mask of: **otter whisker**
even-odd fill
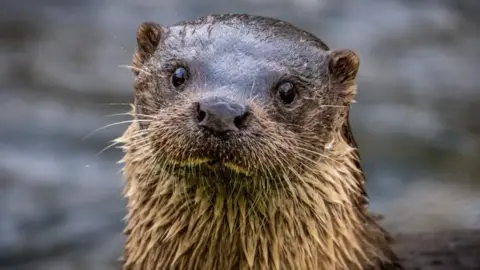
[[[101,154],[112,147],[113,147],[123,142],[114,140],[111,144],[102,149],[101,151],[96,154],[96,156],[100,155]],[[135,138],[139,136],[143,136],[145,134],[139,134],[136,136],[130,136],[128,139],[130,140]]]
[[[347,108],[350,106],[340,105],[332,105],[322,104],[317,105],[320,107],[324,107],[339,108]]]
[[[134,147],[139,149],[148,148],[148,144],[151,140],[144,134],[132,134],[131,136],[122,138],[124,140],[120,141],[123,143],[126,140],[128,140],[132,138],[133,136],[133,138],[144,137],[136,140],[136,142],[131,144],[130,147]]]
[[[129,103],[100,103],[95,105],[102,106],[130,106],[133,104]]]
[[[119,142],[124,143],[133,139],[137,139],[132,143],[129,145],[131,146],[139,148],[146,146],[144,145],[150,138],[146,135],[148,135],[148,132],[144,130],[140,130],[136,132],[134,132],[132,133],[127,136],[123,136],[114,140]]]
[[[143,118],[152,119],[156,119],[156,117],[151,115],[142,114],[136,113],[127,112],[123,113],[117,113],[113,114],[105,115],[105,117],[124,116],[141,116]]]
[[[330,156],[328,156],[324,154],[317,151],[312,150],[304,147],[298,146],[295,147],[300,150],[311,154],[314,156],[315,156],[330,160],[334,162],[341,162],[337,160]],[[306,156],[299,153],[299,155],[298,157],[302,159],[304,161],[308,161],[314,164],[316,161]]]
[[[338,161],[329,156],[326,155],[318,151],[311,149],[312,142],[315,138],[312,134],[312,137],[307,139],[310,139],[302,143],[302,139],[301,141],[300,138],[306,138],[305,134],[299,133],[301,136],[290,135],[285,134],[284,133],[282,138],[278,137],[275,138],[276,141],[282,141],[289,137],[290,136],[293,138],[291,139],[296,139],[298,143],[295,147],[298,149],[313,155],[314,156],[318,156],[324,158],[329,159],[335,162],[339,162]],[[315,163],[315,161],[301,154],[300,158],[304,158],[305,161],[309,161],[313,163]]]
[[[126,68],[132,70],[133,70],[144,73],[151,76],[153,74],[148,71],[134,66],[128,65],[120,65],[118,66],[122,68]]]
[[[110,127],[122,124],[131,123],[141,122],[145,122],[149,123],[152,121],[150,120],[140,120],[137,119],[133,120],[128,120],[114,123],[110,124],[107,125],[99,128],[95,130],[91,133],[84,137],[82,140],[84,140],[91,136],[97,132]]]

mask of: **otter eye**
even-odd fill
[[[289,104],[293,102],[296,96],[296,93],[294,85],[290,82],[282,82],[278,87],[278,93],[279,97],[284,104]]]
[[[172,84],[174,87],[178,87],[185,83],[185,82],[187,78],[187,71],[182,67],[178,67],[174,72],[172,76]]]

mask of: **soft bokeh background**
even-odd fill
[[[121,197],[122,181],[117,162],[122,154],[116,148],[97,154],[126,128],[125,124],[110,127],[82,139],[97,128],[129,118],[108,115],[125,112],[130,108],[124,104],[132,101],[131,73],[118,65],[129,64],[135,43],[135,29],[144,20],[154,20],[168,25],[178,21],[212,13],[229,12],[268,15],[289,21],[319,36],[332,48],[355,48],[361,55],[358,103],[353,106],[352,121],[361,149],[368,178],[373,210],[386,214],[386,226],[395,231],[409,231],[480,227],[479,169],[480,153],[480,23],[480,0],[427,1],[355,0],[249,0],[226,1],[218,0],[61,0],[2,0],[0,4],[0,269],[63,269],[114,269],[117,259],[121,254],[124,202]]]

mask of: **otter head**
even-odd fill
[[[179,177],[194,184],[216,185],[220,183],[229,187],[248,187],[250,191],[264,191],[287,186],[286,182],[295,178],[320,159],[328,159],[347,116],[348,108],[355,94],[355,78],[359,65],[359,59],[356,53],[350,50],[331,50],[318,40],[309,40],[305,33],[300,32],[295,36],[284,35],[280,30],[268,32],[246,26],[223,23],[179,25],[167,28],[155,23],[148,22],[141,25],[137,32],[138,48],[134,58],[135,114],[137,120],[136,148],[141,148],[142,155],[148,155],[150,165],[165,173]]]
[[[389,252],[383,233],[364,210],[363,178],[347,118],[350,105],[355,95],[355,78],[359,65],[358,55],[350,50],[331,50],[316,37],[279,20],[243,15],[217,15],[166,27],[153,23],[142,23],[137,32],[138,47],[133,62],[135,98],[133,115],[136,119],[121,139],[125,143],[124,172],[127,179],[128,215],[125,269],[157,269],[162,267],[180,269],[244,269],[245,264],[251,269],[364,269]]]

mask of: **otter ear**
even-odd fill
[[[359,57],[357,53],[352,50],[346,49],[332,50],[329,55],[329,64],[328,66],[330,75],[333,83],[338,84],[345,84],[349,85],[354,84],[355,79],[359,68]]]
[[[152,57],[155,51],[159,44],[160,40],[167,30],[159,24],[152,22],[143,22],[137,29],[136,36],[137,34],[137,49],[134,55],[133,60],[133,65],[135,68],[133,71],[135,75],[138,75],[139,70],[146,61]]]

